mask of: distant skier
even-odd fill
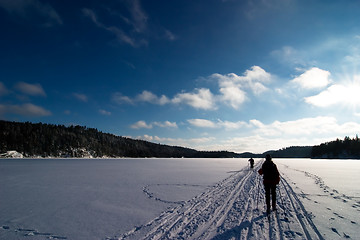
[[[255,159],[251,158],[248,160],[250,163],[250,168],[253,169],[254,165],[254,160]]]
[[[271,156],[267,153],[266,158],[266,159],[262,166],[262,168],[257,172],[261,175],[263,175],[263,180],[265,191],[266,202],[267,208],[267,213],[270,213],[270,192],[272,196],[272,206],[273,210],[276,210],[276,185],[279,184],[280,180],[280,175],[276,165],[272,160]]]

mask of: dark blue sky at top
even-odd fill
[[[266,127],[254,124],[251,120],[258,120],[270,129],[275,122],[285,123],[320,117],[332,117],[338,120],[339,127],[348,122],[359,122],[357,105],[344,108],[348,114],[339,114],[339,108],[334,106],[324,108],[319,98],[305,102],[306,98],[315,96],[346,79],[356,79],[359,56],[359,1],[306,1],[286,0],[256,1],[217,0],[205,1],[134,1],[126,0],[98,1],[0,0],[0,83],[0,118],[7,120],[86,125],[107,132],[134,137],[139,137],[168,144],[185,145],[192,140],[200,138],[210,141],[198,147],[206,149],[241,149],[246,137],[277,138],[258,132]],[[291,81],[314,68],[323,70],[320,74],[331,73],[321,89],[302,85],[305,90],[288,87],[297,81]],[[240,80],[253,70],[256,65],[271,77],[249,77],[246,83]],[[236,126],[233,131],[225,131],[224,122],[247,123],[247,128]],[[217,73],[224,77],[233,73],[241,78],[235,81],[212,75]],[[199,89],[206,89],[210,94],[208,100],[199,94]],[[42,89],[42,93],[29,93],[31,87]],[[236,99],[234,92],[245,96],[243,100]],[[145,99],[143,90],[155,97]],[[163,94],[167,101],[160,104],[159,100]],[[173,124],[170,128],[163,125],[166,121]],[[194,119],[207,120],[200,123],[194,123]],[[148,125],[136,125],[140,121]],[[229,141],[236,137],[238,142]]]

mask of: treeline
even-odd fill
[[[313,158],[318,158],[341,159],[360,159],[360,140],[356,134],[356,137],[352,139],[350,137],[346,136],[343,140],[337,139],[334,141],[327,142],[313,147],[312,149],[311,156]]]
[[[255,154],[247,152],[242,154],[224,151],[198,151],[193,149],[175,146],[171,146],[153,143],[146,141],[132,139],[98,131],[97,129],[80,126],[69,126],[38,123],[36,124],[28,122],[23,123],[4,121],[0,120],[0,154],[9,151],[14,150],[22,154],[26,157],[133,157],[186,158],[231,158],[235,157],[250,158],[263,158],[266,154],[270,154],[275,158],[307,158],[360,159],[360,140],[357,135],[354,139],[347,137],[342,140],[338,139],[315,146],[294,146],[272,151],[268,151],[261,154]]]
[[[314,146],[293,146],[277,150],[273,150],[265,152],[261,154],[255,154],[248,152],[239,154],[239,157],[246,158],[264,158],[266,154],[270,154],[274,158],[302,158],[325,159],[360,159],[360,140],[357,135],[355,138],[346,137],[342,140],[337,139],[337,140],[324,143]]]
[[[276,151],[269,151],[264,153],[264,155],[269,154],[273,157],[276,158],[290,158],[294,157],[299,158],[310,158],[311,156],[313,146],[291,146],[291,147],[287,147]]]
[[[132,139],[101,132],[96,129],[79,126],[69,126],[38,123],[36,124],[28,122],[22,123],[18,122],[0,121],[0,154],[12,150],[22,153],[26,157],[33,157],[37,156],[46,157],[140,157],[179,158],[183,157],[190,158],[213,158],[220,157],[224,158],[231,157],[237,157],[238,154],[224,151],[216,152],[197,151],[192,149],[181,147],[158,144],[145,141]]]
[[[239,154],[240,157],[247,158],[251,158],[249,157],[256,158],[263,158],[267,155],[265,154],[269,154],[274,158],[311,158],[312,146],[290,146],[292,147],[288,147],[277,150],[273,150],[267,151],[261,154],[255,154],[248,152]]]

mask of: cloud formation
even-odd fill
[[[218,81],[220,94],[219,99],[229,105],[235,109],[237,109],[248,99],[247,95],[247,91],[251,92],[257,96],[264,92],[268,90],[268,89],[264,84],[268,83],[272,76],[259,66],[252,66],[251,69],[246,70],[242,77],[234,73],[223,75],[216,73],[209,77]]]
[[[334,84],[328,88],[317,95],[305,98],[305,102],[312,105],[319,107],[327,107],[332,106],[338,104],[343,104],[347,106],[360,106],[360,94],[359,96],[360,88],[360,84],[343,85],[339,84]]]
[[[172,103],[179,104],[185,104],[197,109],[209,110],[213,110],[217,108],[215,103],[215,99],[214,96],[209,89],[202,88],[200,89],[195,89],[195,91],[191,93],[180,93],[175,96],[171,101]]]
[[[111,33],[115,35],[118,41],[131,45],[132,47],[136,47],[142,44],[144,42],[138,41],[133,37],[128,34],[120,28],[116,26],[109,26],[101,22],[96,14],[93,10],[87,8],[83,8],[82,11],[83,15],[91,19],[94,24],[98,27]]]
[[[243,121],[232,122],[230,121],[223,121],[219,119],[217,121],[213,121],[204,119],[190,119],[188,120],[187,120],[190,124],[191,125],[195,127],[206,128],[222,128],[226,130],[234,130],[242,128],[247,128],[252,124],[247,123]]]
[[[160,97],[157,96],[149,91],[144,90],[141,94],[137,95],[136,100],[136,101],[141,102],[146,102],[154,104],[163,105],[164,105],[170,102],[170,100],[164,95],[163,95]]]
[[[122,104],[134,104],[134,101],[130,98],[128,96],[124,96],[122,93],[116,92],[113,94],[112,95],[111,100],[117,104],[121,105]]]
[[[188,120],[187,120],[190,124],[196,127],[207,128],[217,128],[217,127],[216,123],[213,122],[209,120],[203,119],[190,119]]]
[[[153,126],[151,124],[147,124],[145,121],[141,120],[131,125],[130,127],[134,129],[140,129],[144,128],[147,129],[151,129]]]
[[[197,88],[190,92],[182,92],[177,94],[171,99],[164,95],[160,97],[149,91],[145,90],[134,98],[133,99],[120,93],[113,94],[112,100],[119,104],[134,104],[138,102],[144,102],[161,105],[170,104],[184,104],[192,107],[196,109],[209,110],[214,110],[218,109],[218,103],[224,103],[237,110],[248,98],[247,96],[250,91],[255,97],[268,90],[265,84],[269,83],[271,78],[271,74],[267,72],[259,66],[254,66],[250,69],[245,71],[244,76],[239,76],[233,73],[223,75],[216,73],[209,76],[209,79],[216,80],[219,86],[219,94],[214,94],[207,88]]]
[[[305,89],[315,89],[322,88],[327,86],[331,83],[330,76],[330,72],[325,70],[320,69],[316,67],[314,67],[297,77],[292,80],[291,79],[291,83],[299,86]]]
[[[355,122],[349,122],[339,123],[335,117],[319,116],[318,117],[304,118],[291,121],[275,121],[269,124],[265,124],[259,120],[255,119],[245,122],[241,121],[237,122],[221,121],[223,120],[212,121],[204,119],[189,119],[188,123],[194,127],[214,129],[220,131],[223,129],[231,130],[245,128],[250,131],[244,136],[239,136],[239,132],[227,138],[217,138],[215,132],[211,137],[193,138],[186,139],[178,138],[162,138],[155,136],[137,137],[139,138],[174,145],[178,145],[192,147],[196,144],[196,149],[203,150],[212,150],[216,151],[225,149],[229,151],[239,152],[250,151],[258,154],[271,149],[276,150],[290,146],[303,146],[305,143],[309,145],[314,145],[335,139],[339,136],[350,136],[355,134],[354,129],[360,129],[360,124]]]
[[[33,84],[22,82],[20,82],[15,85],[15,89],[16,89],[24,94],[32,96],[46,96],[46,94],[41,85],[39,84]]]
[[[27,104],[17,105],[8,105],[0,104],[0,113],[1,115],[6,114],[12,114],[29,117],[37,117],[50,116],[51,112],[39,106],[29,103],[25,103]]]
[[[77,93],[73,93],[73,96],[80,101],[84,102],[88,102],[88,97],[84,94]]]
[[[155,126],[163,128],[178,128],[176,122],[165,121],[163,122],[155,122],[149,123],[149,124],[142,120],[139,121],[131,125],[130,127],[134,129],[151,129]]]
[[[103,115],[110,116],[111,114],[112,113],[103,109],[100,109],[99,112],[102,116]]]
[[[122,5],[119,11],[114,8],[103,5],[95,10],[83,7],[82,12],[84,16],[89,18],[96,26],[114,35],[118,42],[127,44],[135,48],[148,45],[149,38],[154,37],[157,39],[165,39],[169,41],[173,41],[177,39],[177,36],[169,30],[157,25],[153,25],[149,23],[149,18],[146,12],[143,8],[140,0],[134,0],[130,1],[117,1]],[[108,24],[109,18],[117,24]],[[107,11],[103,12],[104,8]]]

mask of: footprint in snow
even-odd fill
[[[340,234],[338,232],[336,228],[331,228],[332,231],[340,236]]]
[[[343,233],[344,237],[344,238],[348,239],[352,238],[350,236],[345,233]]]
[[[335,212],[333,214],[342,219],[344,219],[344,217]]]

